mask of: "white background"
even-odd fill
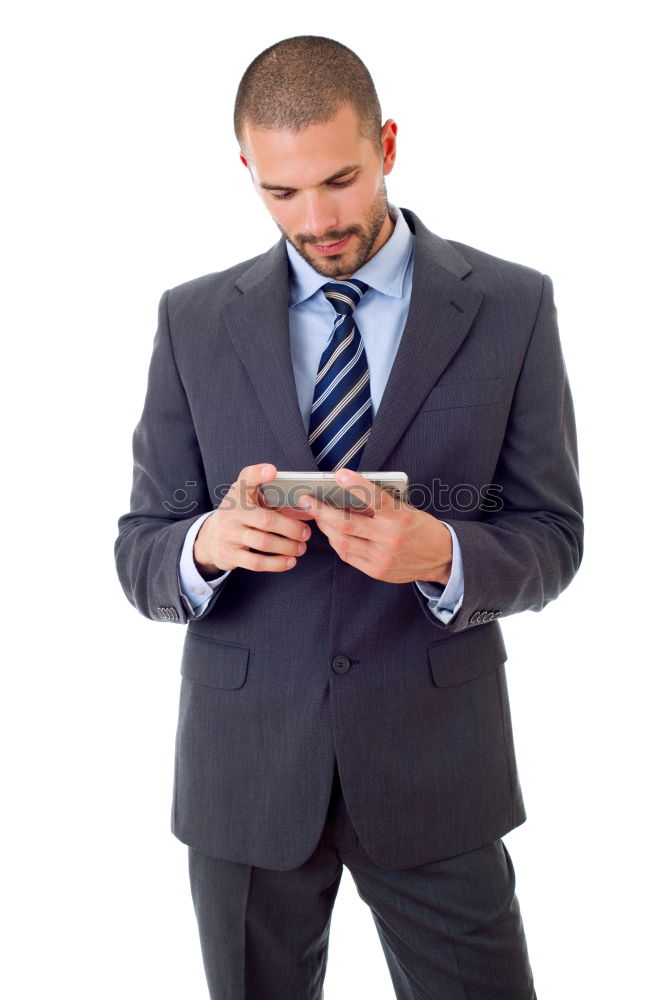
[[[658,160],[664,110],[656,4],[500,2],[326,6],[312,3],[55,2],[23,4],[2,30],[3,114],[3,474],[5,648],[0,722],[2,777],[3,996],[13,999],[68,996],[68,1000],[198,1000],[206,995],[186,872],[186,850],[168,832],[181,629],[144,621],[124,599],[111,560],[117,517],[127,509],[131,474],[130,438],[142,404],[159,296],[164,288],[255,255],[277,237],[238,161],[230,117],[237,82],[250,59],[273,41],[298,33],[332,34],[359,52],[375,78],[384,113],[399,123],[399,157],[388,187],[391,200],[414,209],[435,232],[547,271],[554,279],[562,337],[577,408],[588,530],[584,566],[570,590],[540,615],[525,614],[504,624],[517,747],[529,822],[509,837],[540,1000],[656,996],[662,986],[663,815],[663,644],[656,643],[662,624],[663,394],[663,163]],[[325,1000],[388,1000],[393,995],[369,913],[345,875],[334,917]]]

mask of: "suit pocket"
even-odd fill
[[[464,382],[452,382],[435,386],[424,401],[421,411],[488,405],[502,401],[506,391],[506,385],[504,379],[497,378],[493,379]]]
[[[434,644],[428,648],[428,657],[434,683],[439,687],[448,687],[463,683],[495,670],[506,661],[506,651],[500,628],[495,622],[486,626],[471,628]]]
[[[210,687],[226,689],[238,689],[245,683],[249,656],[248,648],[220,641],[188,631],[185,641],[181,664],[181,675],[194,683]]]

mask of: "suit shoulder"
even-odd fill
[[[222,271],[210,273],[175,286],[168,290],[163,297],[165,312],[176,356],[182,358],[182,351],[191,351],[194,340],[201,342],[208,337],[219,339],[220,328],[219,319],[228,307],[245,293],[277,275],[281,276],[283,267],[285,280],[287,275],[286,252],[281,240],[274,246],[266,252],[232,266]]]
[[[546,294],[552,296],[552,284],[549,278],[537,269],[492,254],[458,242],[448,241],[458,255],[465,260],[471,271],[465,280],[469,285],[476,288],[483,294],[486,309],[498,309],[503,314],[510,314],[515,317],[522,316],[528,321],[534,321]]]
[[[236,264],[222,271],[214,272],[194,278],[173,287],[168,292],[171,304],[181,308],[194,303],[199,304],[211,299],[224,299],[235,295],[236,282],[267,255],[261,254]]]
[[[516,291],[522,287],[531,291],[536,287],[541,288],[544,277],[543,273],[536,269],[517,262],[508,260],[456,241],[446,241],[464,258],[481,281],[490,285],[499,284],[503,286],[510,285]]]
[[[439,236],[427,228],[411,210],[403,208],[402,212],[410,228],[415,235],[417,251],[424,253],[441,266],[485,293],[507,293],[520,296],[523,291],[531,299],[535,293],[540,294],[543,287],[544,275],[536,269],[504,259],[461,242]]]

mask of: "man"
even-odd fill
[[[173,830],[189,846],[191,883],[211,997],[215,1000],[314,1000],[322,995],[330,916],[344,862],[373,913],[399,1000],[458,998],[519,1000],[535,996],[509,859],[500,837],[525,819],[512,743],[499,616],[544,606],[567,586],[580,564],[582,533],[573,416],[548,277],[435,236],[410,212],[388,206],[384,179],[395,163],[397,126],[390,118],[383,125],[372,79],[356,55],[329,39],[303,37],[282,41],[257,57],[241,80],[234,115],[242,162],[284,239],[251,261],[172,289],[162,299],[145,407],[134,438],[135,468],[131,511],[122,517],[116,549],[120,578],[129,599],[149,618],[187,623],[177,743]],[[310,497],[297,508],[267,509],[259,488],[280,470],[311,471],[336,469],[336,480],[367,500],[366,512],[341,511]],[[413,505],[395,500],[365,479],[362,470],[401,470],[410,476]]]

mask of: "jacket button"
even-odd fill
[[[350,670],[351,662],[349,658],[343,655],[337,655],[332,662],[332,667],[335,672],[339,674],[344,674]]]

